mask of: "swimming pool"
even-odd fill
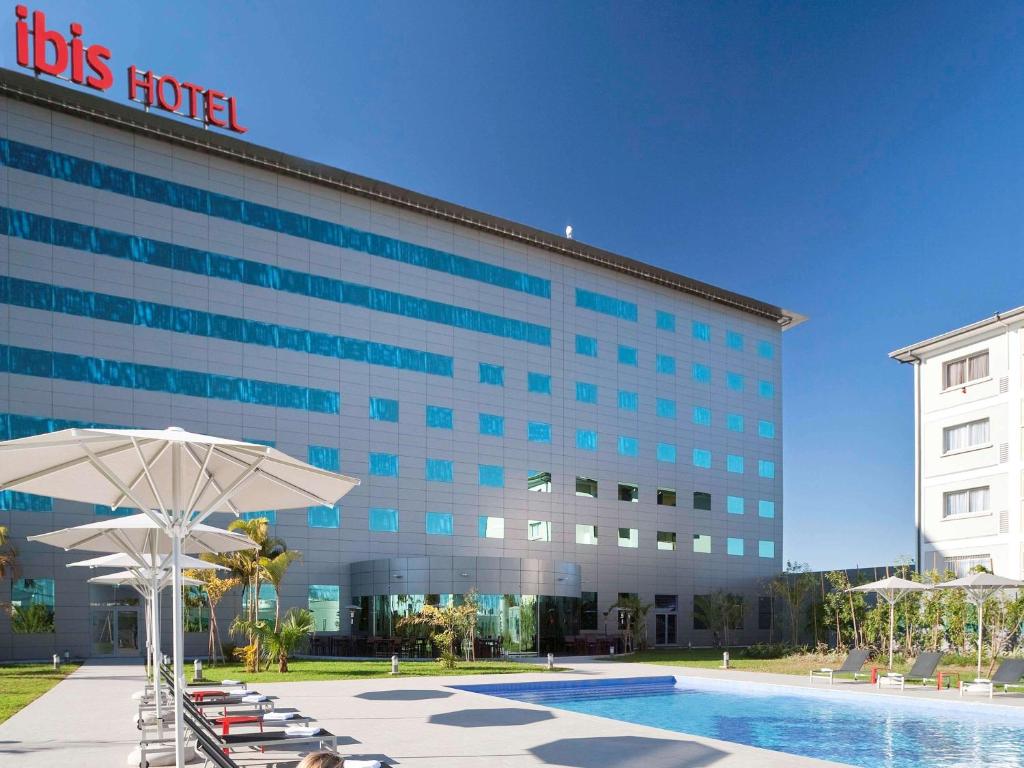
[[[948,768],[967,766],[997,766],[1001,768],[1024,768],[1024,711],[988,704],[913,700],[908,697],[860,695],[849,691],[801,688],[699,678],[666,676],[627,679],[451,686],[460,689],[592,715],[867,768]]]

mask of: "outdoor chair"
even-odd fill
[[[936,670],[941,660],[942,654],[938,652],[923,652],[917,658],[912,667],[906,674],[890,672],[877,678],[876,686],[880,688],[885,687],[897,687],[902,691],[907,681],[918,681],[923,685],[936,680]]]
[[[848,655],[841,667],[836,669],[830,668],[822,668],[809,671],[810,684],[817,679],[826,679],[831,686],[836,675],[851,675],[855,681],[860,677],[867,677],[867,674],[859,672],[868,659],[869,651],[865,649],[853,649]]]
[[[959,688],[961,697],[966,693],[983,693],[992,698],[996,687],[1002,686],[1004,692],[1008,692],[1012,688],[1019,688],[1024,687],[1020,680],[1024,675],[1024,659],[1006,659],[1001,662],[994,675],[990,678],[979,678],[972,681],[961,681]]]

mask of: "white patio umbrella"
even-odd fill
[[[173,592],[176,761],[178,768],[184,767],[183,672],[183,635],[180,557],[196,526],[212,513],[220,511],[236,513],[310,506],[332,506],[360,481],[314,467],[268,446],[191,433],[176,427],[161,430],[72,429],[0,443],[0,490],[15,490],[119,508],[126,505],[137,508],[160,526],[170,539],[174,588]]]
[[[937,584],[933,588],[941,589],[950,588],[958,588],[964,590],[969,601],[977,606],[978,624],[977,678],[981,677],[983,631],[983,605],[985,600],[1002,590],[1016,588],[1022,586],[1024,582],[986,572],[968,574],[964,577]]]
[[[903,597],[911,592],[922,591],[929,589],[926,585],[906,579],[895,576],[891,576],[880,580],[851,588],[847,591],[874,592],[881,598],[889,604],[890,622],[888,663],[888,669],[892,671],[895,620],[894,611],[896,603]]]

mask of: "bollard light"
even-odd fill
[[[729,652],[724,650],[722,664],[721,669],[730,669],[729,663],[730,661]]]
[[[548,652],[547,657],[547,667],[548,671],[553,670],[554,662],[554,658],[553,653]]]
[[[59,669],[61,663],[61,659],[59,655],[55,653],[52,657],[53,670]]]
[[[391,674],[395,675],[399,674],[399,660],[397,654],[391,656]]]
[[[70,652],[69,650],[65,650],[63,654],[65,664],[70,662]]]
[[[203,669],[201,660],[197,658],[194,662],[194,673],[193,680],[198,681],[203,680]]]
[[[614,657],[615,653],[615,648],[614,644],[613,644],[609,646],[609,655]]]

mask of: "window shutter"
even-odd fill
[[[1009,520],[1008,511],[1004,510],[999,512],[999,534],[1009,534]]]
[[[1007,376],[999,378],[999,393],[1004,394],[1008,392],[1008,388],[1009,380]]]
[[[1008,452],[1009,450],[1008,443],[1001,443],[999,447],[999,462],[1004,463],[1008,462]]]

